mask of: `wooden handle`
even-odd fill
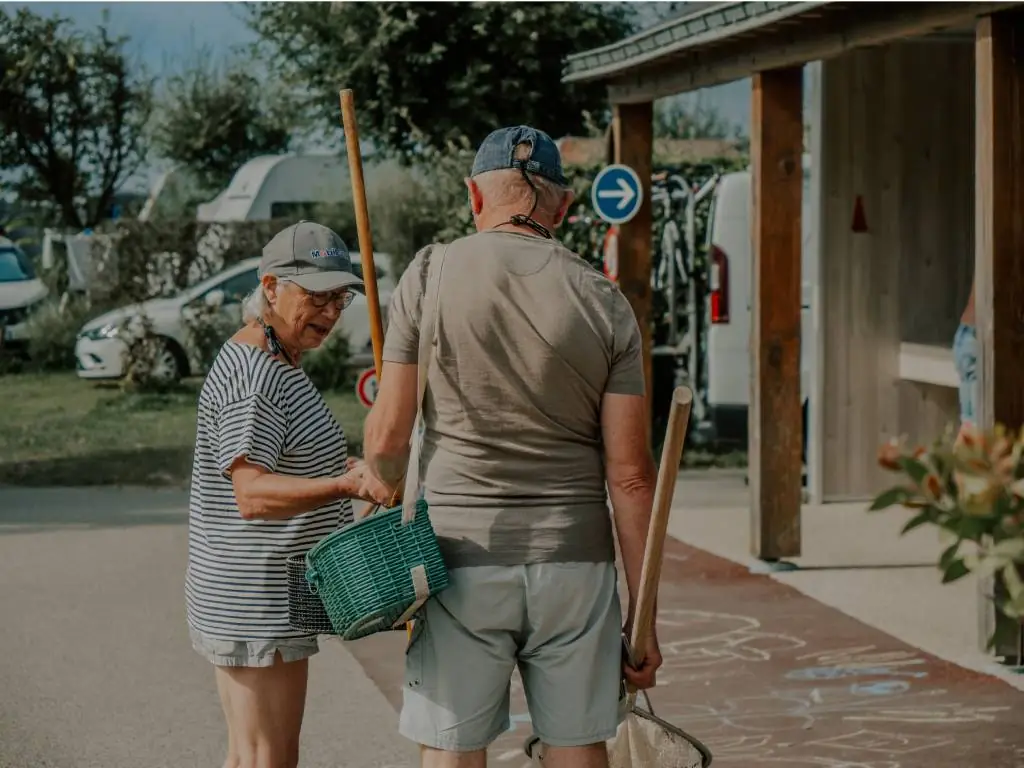
[[[376,275],[373,258],[373,246],[366,197],[353,93],[352,89],[342,89],[340,93],[340,103],[351,181],[359,245],[369,316],[371,339],[376,373],[379,387],[382,370],[383,329]]]
[[[645,645],[655,622],[655,609],[668,524],[677,476],[679,471],[692,404],[693,394],[689,388],[683,386],[674,389],[653,503],[653,507],[647,539],[631,639],[631,665],[635,667],[642,663]]]
[[[362,267],[366,293],[375,370],[379,387],[382,376],[383,328],[374,261],[372,241],[359,142],[353,91],[349,89],[342,89],[339,94],[343,129],[345,136]],[[406,622],[407,637],[411,638],[412,622]],[[364,511],[363,516],[371,512],[375,505],[370,504]],[[401,489],[395,491],[393,502],[400,497]]]

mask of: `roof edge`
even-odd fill
[[[566,57],[562,81],[566,83],[585,82],[609,78],[624,71],[692,47],[714,42],[734,34],[754,29],[828,5],[827,0],[818,0],[806,2],[753,2],[741,1],[718,3],[634,34],[614,43]]]

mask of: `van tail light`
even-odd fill
[[[711,273],[710,280],[710,311],[712,324],[727,324],[729,320],[729,281],[728,256],[717,246],[712,246],[710,254]]]

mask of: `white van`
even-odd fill
[[[723,175],[714,194],[709,214],[708,243],[709,293],[707,312],[708,325],[706,350],[707,414],[706,434],[712,441],[721,445],[746,445],[748,436],[748,410],[752,377],[750,342],[752,289],[752,205],[751,172],[745,171]],[[817,257],[814,252],[816,220],[816,207],[809,192],[809,161],[805,155],[804,166],[802,269],[801,379],[805,447],[807,442],[808,400],[812,387],[812,368],[814,351],[812,301],[817,280]]]

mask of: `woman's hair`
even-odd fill
[[[265,317],[270,308],[269,302],[265,294],[262,284],[259,284],[252,293],[247,296],[242,305],[242,313],[243,323],[247,324],[251,322]]]

